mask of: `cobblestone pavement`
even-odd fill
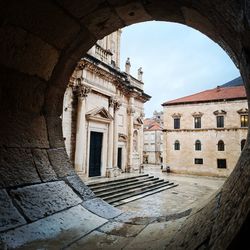
[[[209,198],[223,185],[225,179],[208,177],[182,175],[170,174],[161,172],[160,166],[147,165],[144,169],[144,173],[151,174],[179,184],[177,187],[167,190],[158,193],[117,207],[122,213],[102,225],[83,237],[78,239],[73,243],[69,245],[65,249],[152,249],[167,249],[168,244],[174,239],[176,233],[191,212],[206,203]]]

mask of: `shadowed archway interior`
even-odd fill
[[[94,200],[94,195],[76,175],[66,153],[62,134],[61,119],[63,97],[68,80],[78,61],[95,42],[119,28],[135,23],[150,20],[171,21],[188,25],[204,33],[225,49],[240,70],[249,98],[250,84],[250,1],[224,0],[204,0],[200,1],[184,0],[154,0],[135,1],[129,0],[99,0],[85,1],[53,0],[34,1],[28,0],[20,1],[8,0],[0,2],[0,49],[1,53],[0,84],[0,199],[0,240],[9,247],[19,246],[14,234],[19,230],[28,231],[32,224],[37,223],[41,226],[45,223],[48,216],[75,208],[78,212],[73,215],[81,217],[81,209],[77,208],[81,202]],[[223,249],[234,246],[245,234],[246,228],[249,228],[250,192],[250,154],[249,137],[236,167],[224,185],[207,204],[193,212],[177,235],[170,248],[177,249]],[[31,235],[25,234],[26,242],[34,240]]]

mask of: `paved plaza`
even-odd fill
[[[163,174],[159,166],[148,165],[144,167],[144,172],[156,176],[172,181],[179,184],[177,187],[157,193],[153,195],[142,198],[117,207],[120,210],[119,215],[111,219],[86,235],[78,239],[73,243],[69,245],[65,249],[144,249],[164,249],[174,240],[175,234],[191,213],[206,204],[209,199],[223,184],[226,179],[198,176],[178,175],[164,172]],[[126,174],[121,177],[130,176],[134,174]],[[104,181],[108,179],[103,178],[98,181]],[[115,179],[122,178],[117,176]]]

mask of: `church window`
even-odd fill
[[[218,143],[218,151],[224,151],[225,147],[224,143],[221,139]]]
[[[197,151],[201,151],[201,144],[200,140],[196,140],[195,145],[195,150]]]
[[[174,129],[180,129],[180,118],[174,118]]]
[[[241,127],[248,127],[248,115],[241,115],[240,118],[241,123]]]
[[[201,117],[194,117],[194,128],[201,128]]]
[[[224,116],[216,116],[217,124],[217,128],[224,128]]]
[[[180,143],[177,139],[174,144],[174,150],[180,150]]]

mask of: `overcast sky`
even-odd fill
[[[150,101],[145,104],[145,111],[146,117],[151,117],[154,110],[160,111],[162,108],[161,104],[166,101],[178,98],[215,87],[233,79],[240,75],[238,70],[223,49],[203,34],[187,26],[175,23],[150,21],[129,26],[123,29],[121,40],[121,70],[125,71],[125,60],[130,56],[131,72],[133,76],[137,77],[137,68],[142,67],[143,71],[144,91],[152,97]]]

